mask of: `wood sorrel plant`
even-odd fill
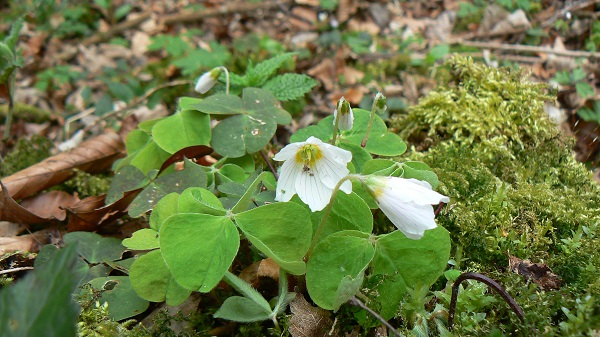
[[[448,198],[432,190],[438,183],[437,177],[425,164],[418,162],[399,162],[387,158],[401,155],[407,148],[399,136],[388,131],[384,122],[376,113],[385,110],[385,97],[378,94],[371,110],[351,109],[347,101],[340,101],[335,115],[345,120],[334,121],[334,114],[314,125],[300,130],[291,137],[291,144],[280,150],[274,159],[283,162],[279,178],[253,161],[254,155],[269,146],[278,124],[286,125],[291,122],[291,115],[281,107],[270,91],[249,87],[243,89],[241,96],[219,93],[203,98],[181,97],[177,112],[172,116],[143,123],[127,137],[128,156],[117,165],[117,173],[107,197],[108,202],[116,201],[134,189],[144,188],[132,203],[130,214],[135,217],[151,210],[149,227],[136,232],[122,243],[129,249],[143,251],[128,271],[132,286],[142,298],[171,305],[181,304],[193,291],[210,292],[223,279],[245,296],[228,298],[216,313],[216,317],[243,322],[275,320],[294,296],[288,292],[286,274],[305,278],[309,295],[322,308],[336,310],[361,290],[365,276],[381,279],[370,291],[383,295],[376,299],[384,319],[391,319],[407,289],[420,285],[431,286],[442,273],[449,258],[450,243],[448,231],[435,225],[432,204],[448,202]],[[248,241],[265,258],[270,258],[280,266],[280,291],[274,307],[248,284],[229,271],[240,247],[240,240]],[[373,234],[374,217],[372,211],[379,207],[400,231]],[[174,171],[171,164],[181,158],[210,154],[215,150],[217,163],[200,165],[185,159],[183,170]],[[217,78],[216,72],[198,82],[203,90]],[[220,122],[211,128],[211,118]]]

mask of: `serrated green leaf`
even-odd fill
[[[160,229],[160,248],[165,262],[178,284],[187,289],[194,291],[207,292],[216,286],[230,266],[239,248],[239,235],[236,227],[231,220],[225,217],[194,213],[180,213],[167,218]]]
[[[269,91],[280,101],[291,101],[302,97],[313,89],[318,83],[317,81],[306,75],[302,74],[287,74],[277,76],[266,82],[262,88]]]
[[[133,288],[140,297],[146,300],[154,302],[161,302],[166,300],[168,305],[175,306],[184,302],[190,295],[191,291],[183,288],[173,279],[171,274],[164,261],[160,250],[155,250],[137,258],[130,268],[130,274],[131,284]]]
[[[294,203],[276,203],[263,206],[244,212],[235,215],[235,222],[253,245],[267,256],[272,258],[280,267],[295,275],[305,274],[305,264],[302,260],[310,245],[312,234],[312,226],[310,220],[310,213],[303,207]]]
[[[579,96],[583,98],[586,98],[594,95],[595,92],[594,89],[589,83],[585,82],[577,82],[575,86],[576,86],[576,91]]]
[[[272,58],[266,60],[260,63],[255,66],[249,66],[244,77],[246,82],[248,86],[261,87],[271,75],[272,75],[281,67],[283,63],[291,59],[295,53],[283,53],[285,54],[280,54]]]
[[[341,304],[345,302],[358,291],[364,276],[364,272],[374,257],[375,251],[369,238],[370,234],[354,231],[342,231],[329,236],[316,245],[308,261],[306,279],[307,288],[312,300],[322,308],[330,310],[337,310]]]

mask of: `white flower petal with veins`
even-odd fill
[[[275,201],[289,201],[295,194],[314,211],[322,210],[329,203],[333,190],[339,181],[348,175],[349,171],[346,166],[352,159],[352,154],[348,151],[323,142],[319,138],[311,137],[307,141],[289,144],[274,156],[274,160],[283,161],[277,187]],[[349,180],[341,184],[340,189],[346,193],[351,193],[352,186]]]
[[[409,179],[393,177],[371,176],[365,177],[364,181],[374,197],[380,208],[393,224],[409,238],[414,239],[420,239],[424,234],[425,230],[436,228],[435,217],[432,205],[442,202],[449,203],[449,198],[432,190],[431,186],[426,182],[413,179]]]

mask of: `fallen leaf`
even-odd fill
[[[340,335],[338,327],[333,327],[334,323],[330,317],[330,312],[324,309],[310,305],[305,299],[302,294],[297,293],[294,299],[290,304],[290,309],[292,314],[289,323],[289,332],[292,337],[334,337]]]
[[[53,238],[57,237],[58,233],[56,229],[44,229],[31,234],[29,234],[7,238],[0,238],[0,256],[10,252],[19,251],[25,251],[35,253],[39,251],[45,244],[53,243]]]
[[[51,191],[46,193],[40,194],[22,201],[20,205],[41,218],[63,220],[66,218],[66,213],[64,209],[78,202],[79,198],[63,191]]]
[[[539,263],[533,263],[529,260],[522,260],[514,256],[509,256],[509,270],[523,276],[528,280],[530,280],[542,287],[546,291],[555,289],[559,289],[562,281],[557,275],[553,273],[547,265]]]
[[[15,199],[23,199],[40,191],[59,184],[73,175],[75,168],[91,173],[100,172],[110,166],[114,160],[123,156],[124,144],[121,138],[116,133],[108,132],[82,143],[80,146],[69,152],[64,152],[52,157],[50,157],[39,163],[29,167],[3,179],[4,187],[3,185],[2,190]]]
[[[126,192],[122,198],[115,202],[109,205],[105,205],[105,199],[106,195],[88,197],[69,207],[64,210],[70,214],[67,227],[68,232],[77,231],[91,231],[96,229],[103,224],[111,222],[119,218],[127,211],[128,207],[142,189]]]
[[[279,281],[279,271],[280,267],[275,261],[270,258],[266,258],[256,262],[252,264],[246,268],[240,273],[239,277],[249,283],[256,287],[259,281],[259,277],[268,277],[274,280]]]

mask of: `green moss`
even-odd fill
[[[18,119],[23,119],[30,122],[37,123],[42,123],[51,119],[52,112],[45,110],[40,109],[34,106],[23,104],[17,102],[14,107],[13,114],[13,118]],[[4,123],[4,120],[7,114],[9,105],[5,104],[0,106],[0,122]]]
[[[15,146],[5,157],[2,161],[2,165],[0,165],[0,177],[5,177],[37,163],[50,156],[50,150],[54,144],[44,137],[38,135],[34,135],[29,139],[22,138],[18,141]]]
[[[440,179],[439,191],[450,196],[451,201],[438,218],[438,223],[449,230],[454,244],[462,249],[464,261],[462,268],[490,275],[506,286],[523,308],[534,335],[572,335],[583,334],[600,321],[600,282],[597,275],[600,268],[600,256],[596,253],[600,243],[600,187],[591,178],[591,174],[582,164],[575,161],[572,154],[573,140],[561,135],[543,110],[544,102],[554,99],[545,85],[530,82],[524,72],[512,72],[506,69],[491,69],[465,58],[455,57],[445,65],[453,71],[451,85],[440,87],[421,100],[407,116],[398,117],[393,123],[421,152],[410,152],[411,159],[422,160],[435,169]],[[474,325],[472,314],[457,315],[457,327],[462,324],[472,330],[458,328],[458,334],[489,334],[496,329],[508,334],[522,327],[500,300],[498,305],[480,310],[487,317]],[[508,271],[508,254],[546,264],[563,279],[563,286],[557,291],[545,291],[521,277]]]
[[[107,192],[110,185],[111,179],[108,175],[92,175],[83,171],[75,169],[75,176],[69,180],[65,181],[64,185],[65,185],[70,192],[76,192],[79,194],[79,198],[84,198],[90,196],[96,196],[104,194]]]

